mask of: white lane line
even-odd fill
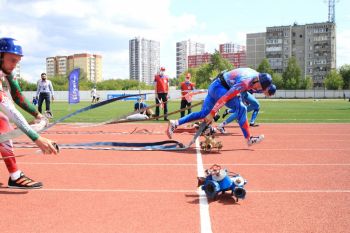
[[[111,193],[111,192],[118,193],[198,193],[198,190],[179,190],[163,189],[159,190],[143,189],[101,189],[69,188],[44,188],[40,189],[33,189],[29,191],[45,191],[68,192],[90,192]],[[322,190],[323,189],[312,190],[303,189],[299,190],[247,190],[247,193],[275,193],[279,194],[288,193],[323,193],[327,194],[338,193],[350,193],[350,189],[333,189],[335,190],[330,189],[326,189]],[[1,189],[11,190],[6,188],[5,188],[0,188]],[[18,189],[19,191],[23,191],[23,189]],[[15,189],[11,189],[12,191]],[[209,222],[205,222],[206,224]],[[210,218],[209,221],[210,224]]]
[[[197,166],[197,170],[198,168],[198,164],[180,163],[174,163],[170,164],[164,163],[143,163],[145,164],[139,163],[92,163],[70,162],[51,162],[53,163],[47,162],[18,162],[18,164],[33,165],[63,165],[86,166],[173,166],[177,167],[182,166]],[[318,163],[304,163],[306,164],[298,163],[240,163],[222,164],[222,163],[219,165],[224,166],[283,166],[281,167],[290,166],[350,166],[350,163],[324,163],[326,164]],[[200,169],[202,170],[198,170],[198,174],[201,174],[202,177],[204,173],[203,168],[203,167]],[[213,164],[202,164],[202,166],[206,166],[210,166]]]
[[[199,186],[197,192],[199,196],[200,217],[200,229],[201,233],[212,233],[211,222],[210,218],[208,201],[205,193]],[[204,170],[201,152],[200,151],[200,145],[198,137],[196,140],[196,145],[197,165],[197,176],[199,177],[203,177],[204,175]]]

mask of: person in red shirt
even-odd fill
[[[188,72],[185,78],[185,81],[180,83],[181,91],[181,96],[182,96],[180,108],[181,109],[191,106],[192,98],[186,98],[186,95],[189,96],[188,94],[195,89],[195,83],[190,82],[191,76],[190,72],[189,74]],[[185,111],[181,111],[181,117],[184,117],[185,115]],[[191,112],[191,108],[188,109],[188,114],[192,113]]]
[[[167,114],[168,111],[167,106],[168,95],[169,85],[169,81],[168,76],[164,74],[165,70],[165,68],[163,67],[161,67],[159,72],[157,75],[156,74],[154,79],[155,85],[155,94],[157,107],[156,108],[156,114],[155,112],[156,117],[159,117],[159,104],[161,103],[162,106],[164,110],[164,120],[167,121],[168,121]]]

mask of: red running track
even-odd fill
[[[57,156],[32,155],[18,158],[19,167],[30,177],[44,182],[44,189],[25,191],[6,188],[8,175],[4,165],[0,171],[0,196],[1,200],[0,225],[1,232],[177,232],[348,232],[350,224],[350,124],[264,124],[251,130],[255,134],[264,133],[266,139],[261,144],[248,148],[238,127],[228,127],[229,134],[217,137],[225,145],[221,153],[197,154],[195,148],[185,152],[64,150]],[[60,125],[51,129],[43,135],[60,143],[71,143],[101,141],[112,141],[145,142],[165,140],[165,124],[120,124],[95,127],[88,127],[84,125]],[[213,163],[217,163],[231,171],[239,173],[248,180],[246,199],[237,203],[229,196],[222,196],[216,201],[209,201],[209,209],[205,208],[205,202],[200,204],[196,188],[197,169],[209,168]],[[193,136],[188,133],[176,133],[174,139],[187,143]],[[17,154],[32,153],[35,149],[15,148]],[[15,141],[28,141],[23,136]]]

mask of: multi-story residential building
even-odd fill
[[[265,57],[266,32],[261,32],[259,33],[251,33],[246,35],[246,49],[247,47],[246,56],[246,60],[247,66],[253,68],[253,69],[257,69],[260,64]]]
[[[160,65],[160,42],[137,37],[136,39],[129,40],[129,72],[131,80],[138,80],[139,82],[143,82],[149,85],[154,83],[154,75],[159,71]]]
[[[205,63],[209,63],[210,62],[211,54],[209,53],[203,53],[205,54],[197,55],[192,55],[188,56],[188,68],[195,68]]]
[[[307,39],[305,41],[305,74],[312,76],[315,87],[323,87],[325,77],[331,69],[336,69],[336,24],[329,22],[326,23],[321,23],[309,24],[305,25],[305,31]]]
[[[189,64],[188,57],[194,55],[200,55],[205,53],[205,45],[201,43],[196,42],[189,40],[186,41],[176,42],[176,77],[178,77],[189,68]]]
[[[81,54],[76,54],[68,56],[62,56],[50,57],[46,58],[46,72],[48,77],[59,75],[65,76],[69,74],[72,70],[76,68],[80,68],[83,75],[86,76],[87,80],[94,82],[98,82],[102,81],[102,56],[94,54],[83,53]]]
[[[223,44],[220,44],[219,47],[219,51],[223,58],[227,59],[230,63],[234,65],[235,68],[244,67],[246,67],[247,63],[246,62],[246,48],[245,46],[232,43],[227,43]]]
[[[220,52],[222,57],[226,59],[237,68],[242,67],[246,67],[246,55],[245,46],[236,46],[234,49],[234,46],[224,46],[230,44],[223,44],[219,46],[220,48]],[[205,54],[196,55],[192,55],[188,56],[188,68],[195,68],[205,63],[209,63],[212,55],[211,53],[203,53]]]
[[[242,45],[240,45],[232,43],[227,43],[223,44],[220,44],[219,47],[219,51],[221,54],[228,53],[233,53],[246,51],[246,46]]]
[[[319,23],[300,25],[295,24],[291,26],[285,26],[267,27],[266,32],[266,58],[268,58],[271,67],[275,72],[282,73],[288,65],[288,59],[293,55],[297,60],[298,64],[301,68],[303,78],[306,75],[311,76],[314,83],[314,87],[323,87],[324,79],[328,72],[332,69],[336,68],[336,41],[335,24],[331,22],[326,22],[324,23]]]

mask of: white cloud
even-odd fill
[[[187,13],[177,16],[172,15],[170,11],[170,0],[130,0],[126,1],[100,0],[96,1],[88,0],[42,0],[10,1],[0,0],[0,5],[4,10],[0,15],[0,35],[16,38],[22,46],[26,57],[22,62],[21,72],[32,79],[45,68],[45,57],[86,52],[103,55],[103,76],[107,78],[128,77],[129,70],[128,63],[128,41],[137,36],[155,40],[161,42],[161,53],[166,57],[160,61],[169,67],[168,71],[175,74],[175,57],[169,60],[168,54],[174,54],[174,44],[169,44],[169,41],[181,34],[191,30],[195,27],[204,27],[198,23],[195,16]],[[11,15],[17,20],[12,20]]]
[[[345,64],[350,64],[350,45],[349,41],[350,35],[350,29],[347,29],[337,32],[337,67],[339,67]]]

